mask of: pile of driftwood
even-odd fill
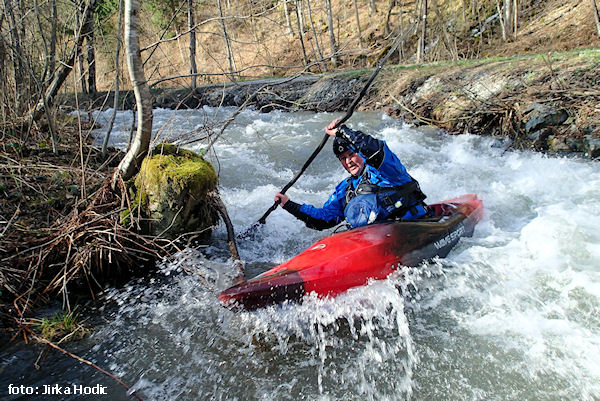
[[[112,191],[111,182],[107,181],[96,193],[89,205],[82,212],[75,208],[68,217],[47,229],[49,234],[41,239],[32,241],[22,250],[9,255],[0,260],[1,285],[4,298],[12,298],[14,310],[21,316],[33,305],[44,303],[57,294],[62,294],[64,304],[69,306],[69,289],[88,289],[91,295],[104,283],[113,281],[154,260],[169,253],[173,248],[159,243],[156,239],[143,236],[122,225],[120,221],[120,214],[127,206],[128,201],[126,189],[122,181],[118,184],[119,191]],[[23,244],[13,244],[13,250],[19,245],[23,249]],[[5,248],[11,244],[3,244]]]

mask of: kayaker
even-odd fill
[[[351,176],[337,184],[334,192],[321,208],[306,204],[299,204],[290,200],[289,196],[278,192],[275,196],[275,201],[280,200],[280,204],[284,209],[303,222],[310,228],[321,230],[333,227],[345,220],[353,228],[388,219],[417,219],[427,215],[427,207],[423,201],[426,197],[420,189],[418,182],[410,176],[398,157],[390,150],[385,141],[377,139],[360,131],[355,131],[343,125],[336,129],[337,118],[326,127],[325,132],[334,138],[333,152]]]

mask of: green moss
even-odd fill
[[[150,188],[154,187],[159,188],[166,185],[173,187],[179,190],[183,190],[187,188],[194,193],[205,193],[215,188],[218,181],[216,174],[212,165],[196,153],[183,149],[171,144],[161,144],[155,148],[152,156],[145,159],[140,170],[140,174],[136,180],[136,187],[140,188],[138,180],[145,180],[145,185]]]

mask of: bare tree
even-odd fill
[[[87,26],[83,29],[86,33],[85,37],[86,41],[87,65],[87,93],[92,93],[92,94],[97,92],[96,85],[96,73],[95,52],[94,43],[95,39],[94,32],[94,9],[92,9],[91,12],[87,13],[83,22]]]
[[[513,36],[513,23],[514,21],[513,12],[514,14],[513,5],[514,4],[513,0],[503,0],[504,4],[503,8],[505,25],[506,31],[508,36]]]
[[[404,32],[403,11],[403,7],[402,0],[397,0],[399,3],[399,24],[400,32]],[[399,60],[404,60],[404,48],[405,40],[402,40],[402,41],[399,47]]]
[[[295,9],[296,13],[298,29],[299,36],[299,40],[301,45],[304,66],[308,65],[308,59],[304,42],[303,34],[303,30],[301,14],[300,5],[299,0],[295,0],[295,5],[296,5]]]
[[[384,33],[385,35],[389,35],[390,31],[390,21],[393,9],[396,4],[395,5],[395,0],[389,0],[388,5],[388,9],[386,15],[384,26]],[[356,5],[356,0],[354,0],[354,1]],[[357,13],[357,17],[358,19],[358,15]]]
[[[57,2],[56,0],[51,0],[51,25],[49,49],[48,58],[48,63],[49,77],[52,78],[56,67],[56,59],[57,37],[57,23],[58,19]]]
[[[22,99],[27,97],[27,94],[22,92],[19,87],[23,84],[24,80],[25,68],[23,60],[24,53],[22,49],[24,39],[21,35],[21,31],[18,27],[18,20],[15,15],[15,11],[11,0],[4,0],[4,12],[8,16],[9,30],[9,36],[11,55],[11,59],[13,64],[14,80],[15,107],[17,113],[23,108]]]
[[[235,81],[233,73],[236,69],[233,58],[232,50],[231,49],[230,42],[225,22],[221,0],[217,0],[217,2],[219,13],[221,25],[225,42],[227,53],[227,57],[229,65],[230,78]]]
[[[362,38],[362,34],[359,16],[359,12],[358,7],[357,0],[354,0],[353,3],[354,3],[355,17],[357,26],[358,36],[359,45],[362,50],[363,47]]]
[[[122,30],[123,10],[123,0],[120,0],[119,5],[118,14],[117,35],[117,39],[115,51],[115,62],[114,66],[115,70],[115,84],[113,103],[113,112],[109,121],[106,133],[103,142],[102,151],[101,149],[102,156],[106,156],[108,144],[110,136],[116,117],[117,110],[119,105],[119,58],[121,45],[120,36]]]
[[[288,8],[288,1],[290,0],[283,0],[283,4],[285,19],[286,17],[286,22],[289,32],[290,35],[293,35],[294,33],[293,27],[291,21]]]
[[[30,117],[32,121],[37,121],[41,117],[48,107],[50,107],[55,97],[74,66],[75,59],[77,54],[77,49],[81,48],[82,43],[86,34],[84,23],[77,29],[74,40],[74,44],[67,59],[62,62],[61,63],[53,79],[45,90],[41,101],[37,103],[37,104],[30,113]],[[86,7],[84,10],[84,19],[89,17],[93,11],[96,1],[97,0],[88,0]]]
[[[336,42],[334,29],[333,18],[332,8],[331,4],[331,0],[325,0],[326,9],[328,25],[329,34],[330,40],[331,56],[331,60],[333,67],[337,67],[337,52],[338,50]]]
[[[377,9],[376,7],[375,0],[369,0],[370,12],[372,14],[373,14],[377,13]]]
[[[447,52],[449,53],[453,61],[457,61],[458,57],[458,52],[456,45],[453,41],[449,32],[448,31],[448,25],[446,22],[449,18],[445,15],[438,5],[438,0],[431,0],[430,7],[434,10],[436,18],[432,20],[434,28],[429,31],[437,33],[437,43],[443,43]],[[441,57],[445,58],[447,56],[445,54],[441,54]],[[438,54],[441,53],[442,49],[438,50]]]
[[[502,9],[501,9],[499,0],[496,0],[496,6],[500,22],[502,37],[503,41],[507,41],[508,37],[508,32],[507,25],[505,19],[505,14],[504,14]]]
[[[503,41],[507,41],[511,37],[516,37],[517,30],[518,14],[517,0],[503,0],[503,4],[501,8],[499,1],[496,0],[496,5],[500,21]]]
[[[318,37],[314,24],[313,20],[311,7],[310,0],[306,0],[307,4],[308,14],[314,41],[315,42],[315,46],[318,54],[319,60],[320,60],[324,70],[327,71],[327,67],[325,62],[322,60],[324,60],[323,55],[320,48]]]
[[[196,43],[195,20],[195,15],[194,0],[188,0],[188,14],[189,38],[190,60],[190,64],[191,84],[193,89],[196,89],[197,85],[197,78],[196,51]]]
[[[148,152],[152,133],[153,115],[151,94],[145,76],[140,52],[139,37],[139,0],[125,0],[124,7],[125,24],[124,35],[128,70],[136,101],[137,115],[137,129],[135,137],[128,150],[118,167],[117,174],[120,174],[125,181],[135,175],[139,170],[141,163]],[[113,180],[114,185],[117,180]]]
[[[518,2],[517,0],[513,0],[513,18],[514,16],[513,25],[513,35],[516,39],[518,32],[518,18],[519,14],[518,9]]]
[[[419,39],[417,51],[416,62],[419,63],[423,62],[425,51],[426,33],[427,23],[427,19],[428,5],[427,0],[422,0],[421,21],[421,35]]]
[[[591,0],[593,13],[594,15],[597,31],[598,36],[600,36],[600,15],[598,7],[595,0]]]

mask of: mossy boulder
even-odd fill
[[[131,220],[132,215],[140,218],[140,226],[143,232],[151,235],[169,238],[175,238],[183,233],[205,231],[203,237],[210,237],[210,228],[218,222],[218,215],[211,201],[210,194],[216,192],[218,178],[212,165],[196,153],[168,144],[157,145],[150,156],[145,158],[138,174],[135,179],[135,199],[132,213],[125,215],[125,219]]]

